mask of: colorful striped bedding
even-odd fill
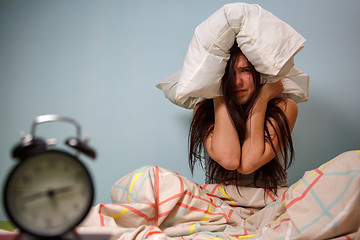
[[[342,154],[312,171],[306,172],[302,179],[288,188],[280,188],[277,195],[259,188],[242,187],[238,189],[233,185],[215,184],[200,186],[175,172],[156,166],[145,166],[130,173],[123,177],[114,184],[111,190],[112,204],[99,204],[93,207],[89,215],[78,229],[79,232],[111,232],[114,239],[354,239],[360,236],[359,230],[360,224],[360,151],[350,151]]]

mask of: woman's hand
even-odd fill
[[[263,85],[260,90],[259,97],[259,98],[264,100],[268,102],[269,101],[274,98],[280,94],[284,91],[284,88],[282,83],[280,79],[279,81],[272,83],[268,83]]]

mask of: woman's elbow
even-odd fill
[[[242,174],[247,175],[252,173],[256,171],[257,169],[254,165],[245,161],[242,161],[239,165],[237,169],[238,172]]]
[[[224,168],[227,170],[234,170],[238,169],[240,162],[240,160],[239,156],[235,155],[223,155],[223,156],[219,158],[217,162]]]

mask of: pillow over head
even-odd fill
[[[229,51],[235,41],[243,53],[254,66],[257,71],[261,73],[262,83],[283,80],[285,90],[283,96],[292,98],[297,102],[306,101],[308,97],[308,76],[293,66],[293,56],[302,49],[305,39],[290,26],[256,4],[238,3],[231,3],[223,6],[197,27],[191,41],[181,70],[160,82],[157,87],[161,89],[170,101],[182,107],[192,108],[200,101],[206,98],[213,98],[221,95],[221,79],[225,72],[225,68],[230,56]]]

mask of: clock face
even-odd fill
[[[30,157],[24,160],[14,168],[9,176],[4,190],[5,202],[5,208],[10,218],[21,230],[37,236],[46,236],[44,237],[58,236],[72,229],[83,220],[92,205],[93,197],[93,187],[91,178],[84,165],[73,156],[65,152],[53,150],[44,152]]]

